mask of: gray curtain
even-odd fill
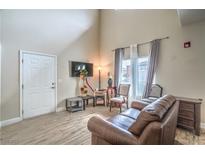
[[[145,85],[143,96],[143,98],[147,98],[149,96],[151,88],[153,81],[154,76],[157,68],[158,63],[159,51],[160,45],[160,41],[158,38],[157,40],[153,40],[151,43],[151,48],[149,58],[149,63],[147,75],[147,81]]]
[[[122,61],[124,54],[124,48],[117,48],[119,49],[115,49],[115,61],[114,76],[114,84],[117,88],[119,86],[121,73],[122,65]]]

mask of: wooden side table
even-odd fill
[[[176,97],[177,100],[179,100],[179,108],[178,119],[177,126],[191,131],[196,135],[200,136],[200,127],[201,111],[201,107],[202,99],[196,99],[180,97]]]
[[[83,100],[83,109],[84,111],[86,107],[86,103],[88,106],[89,99],[92,99],[93,101],[93,107],[95,107],[95,100],[94,96],[90,95],[86,95],[88,96],[77,96]]]

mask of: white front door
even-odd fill
[[[27,118],[51,112],[55,112],[56,106],[56,92],[55,87],[56,89],[55,76],[56,78],[55,63],[56,57],[47,55],[39,54],[28,53],[24,52],[22,58],[23,58],[22,69],[22,85],[23,83],[22,93],[23,99],[22,97],[23,107],[22,105],[23,111],[23,118]]]

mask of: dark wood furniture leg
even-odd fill
[[[108,108],[109,104],[109,97],[108,93],[109,91],[107,89],[107,95],[106,93],[107,97],[106,98],[107,100],[106,101],[108,102],[106,103]]]
[[[66,98],[66,111],[68,111],[68,107],[67,109],[68,104],[68,100]]]
[[[86,100],[83,100],[83,110],[85,110],[86,102]]]
[[[112,104],[111,100],[110,103],[110,111],[111,113]]]
[[[72,112],[72,103],[73,102],[69,101],[70,103],[70,108]]]
[[[94,108],[96,104],[96,100],[94,96],[93,98],[93,106]]]

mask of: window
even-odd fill
[[[138,58],[138,62],[137,65],[138,65],[136,69],[137,69],[136,71],[138,75],[137,80],[137,84],[139,85],[136,85],[138,92],[138,94],[142,95],[143,93],[144,87],[146,83],[146,78],[148,66],[148,57],[140,57],[142,58]],[[131,84],[132,75],[131,68],[131,60],[129,59],[127,59],[122,61],[122,68],[121,83],[130,84]]]
[[[139,77],[138,81],[139,87],[138,91],[139,89],[139,94],[141,94],[142,96],[143,92],[146,82],[146,78],[148,66],[148,57],[142,57],[144,58],[139,58],[138,61],[138,69]]]
[[[122,71],[121,82],[126,84],[131,83],[131,63],[130,59],[126,59],[128,60],[123,60],[122,63]]]

